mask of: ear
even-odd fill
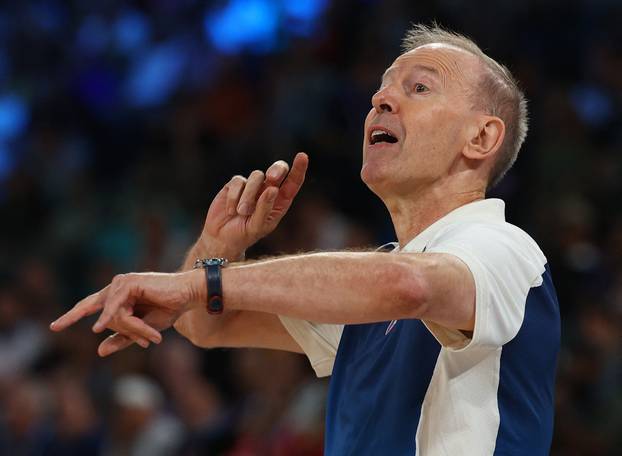
[[[493,116],[481,116],[478,120],[477,124],[471,129],[472,134],[470,139],[465,145],[463,153],[467,158],[477,160],[483,160],[492,156],[498,151],[503,141],[505,133],[505,127],[504,123],[499,117]]]

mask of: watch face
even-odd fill
[[[215,265],[225,265],[227,262],[227,260],[223,258],[212,258],[204,260],[206,265],[212,266]]]
[[[205,259],[197,259],[195,263],[195,268],[203,268],[209,266],[213,266],[217,265],[224,266],[228,264],[227,260],[223,258],[209,258]]]

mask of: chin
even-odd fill
[[[384,172],[380,167],[372,165],[372,164],[368,162],[363,164],[360,174],[362,180],[373,193],[379,194],[380,190],[384,187],[389,179],[389,173]]]

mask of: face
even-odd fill
[[[393,196],[406,195],[444,179],[451,174],[472,131],[468,128],[475,118],[469,96],[478,76],[479,64],[476,57],[462,50],[446,45],[432,44],[420,47],[397,58],[384,74],[380,88],[372,98],[372,108],[366,118],[363,148],[363,163],[361,174],[363,181],[379,196]]]

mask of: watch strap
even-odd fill
[[[222,280],[221,269],[228,263],[226,259],[222,258],[209,258],[205,259],[197,259],[193,268],[203,268],[205,272],[207,291],[207,311],[211,314],[221,314],[224,310],[222,291]]]
[[[222,281],[221,268],[222,264],[217,263],[213,264],[208,264],[205,270],[208,291],[207,304],[207,311],[211,314],[219,314],[223,312]]]

